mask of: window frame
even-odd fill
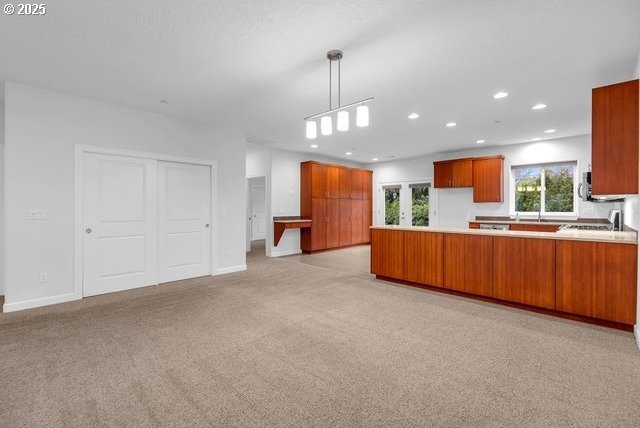
[[[545,196],[546,190],[545,182],[546,178],[544,173],[541,174],[541,209],[540,216],[548,218],[578,218],[579,206],[578,187],[580,182],[579,165],[579,161],[575,159],[572,160],[518,164],[511,165],[509,169],[510,175],[510,189],[509,187],[510,203],[509,210],[510,216],[538,217],[538,211],[531,212],[519,211],[516,212],[515,207],[516,196],[515,198],[516,187],[515,182],[514,169],[530,167],[541,167],[543,172],[547,166],[565,164],[573,164],[573,212],[546,212]]]

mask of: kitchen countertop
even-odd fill
[[[557,232],[514,231],[506,230],[454,228],[434,227],[411,227],[390,225],[388,226],[372,226],[371,229],[394,230],[400,230],[420,232],[483,235],[496,236],[562,240],[567,240],[632,244],[637,245],[637,233],[633,231],[596,231],[574,230],[565,230]]]

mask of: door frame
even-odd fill
[[[412,184],[421,183],[426,183],[430,184],[429,189],[429,222],[430,226],[437,226],[437,217],[438,205],[437,190],[434,186],[434,178],[419,178],[417,179],[402,179],[377,183],[376,186],[376,199],[375,204],[376,206],[374,224],[383,226],[385,219],[385,204],[384,187],[389,187],[400,186],[400,207],[401,211],[411,209],[409,186]],[[400,220],[402,227],[402,216]]]
[[[265,255],[268,254],[269,238],[273,234],[272,227],[273,222],[270,213],[269,186],[269,176],[263,172],[258,174],[250,174],[245,176],[245,197],[247,206],[245,208],[245,214],[248,214],[251,202],[251,198],[249,181],[254,178],[264,178],[265,182],[264,186],[265,192]],[[246,249],[246,253],[250,252],[251,234],[250,225],[250,221],[247,220],[245,224],[246,234],[245,239]],[[247,215],[245,215],[245,219],[248,219]]]
[[[217,269],[217,253],[216,249],[218,240],[217,215],[217,161],[200,159],[176,156],[150,152],[136,151],[80,144],[76,144],[74,148],[74,278],[73,291],[74,299],[82,299],[84,294],[83,285],[83,193],[83,180],[84,174],[83,163],[84,155],[88,153],[149,159],[157,161],[164,161],[209,166],[211,170],[211,262],[210,275],[214,275]]]

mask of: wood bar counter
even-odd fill
[[[371,271],[377,278],[487,300],[531,310],[631,331],[636,321],[637,267],[637,232],[571,232],[567,233],[407,227],[382,226],[371,228]]]

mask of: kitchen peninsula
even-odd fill
[[[572,231],[548,232],[384,226],[372,227],[371,242],[371,272],[381,279],[488,300],[532,310],[627,330],[632,330],[636,315],[637,262],[637,232],[600,232]]]

